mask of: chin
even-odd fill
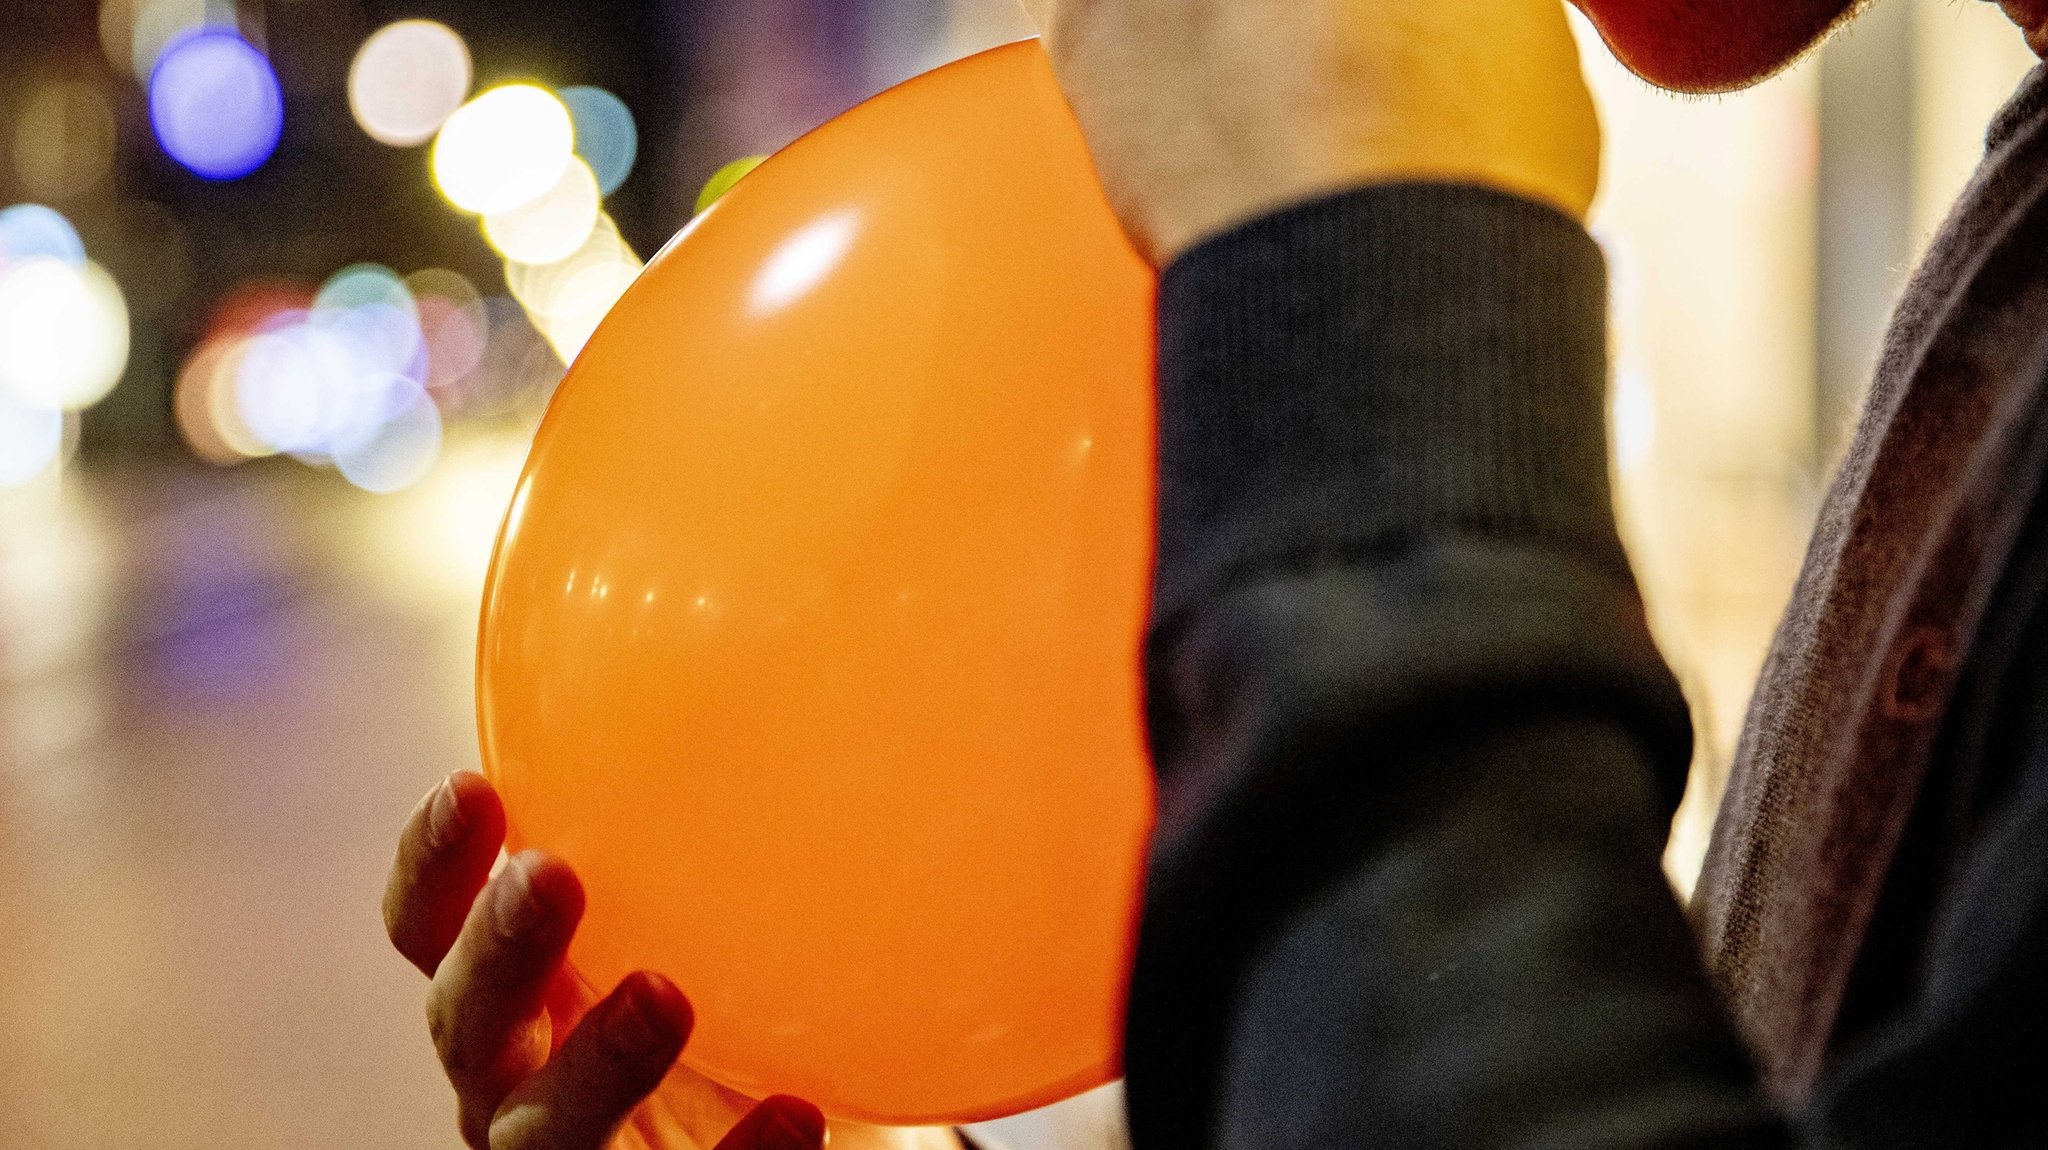
[[[1590,18],[1621,62],[1650,83],[1675,90],[1700,93],[1726,91],[1759,82],[1788,66],[1861,5],[1862,0],[1573,0]]]

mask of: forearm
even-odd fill
[[[1682,787],[1690,740],[1684,706],[1650,640],[1609,510],[1604,442],[1604,267],[1575,222],[1529,203],[1467,187],[1418,186],[1358,192],[1268,218],[1201,248],[1168,270],[1162,292],[1160,556],[1147,673],[1162,804],[1131,1001],[1127,1057],[1138,1146],[1202,1146],[1509,1145],[1563,1129],[1640,1131],[1636,1145],[1700,1145],[1711,1130],[1743,1142],[1774,1128],[1753,1096],[1739,1045],[1718,1014],[1656,861],[1663,829]],[[1666,1112],[1644,1099],[1701,1099]]]
[[[1418,741],[1419,759],[1373,765],[1415,780],[1425,807],[1291,911],[1245,966],[1232,1012],[1213,1144],[1228,1150],[1286,1150],[1309,1147],[1778,1147],[1789,1137],[1755,1089],[1749,1064],[1695,969],[1691,936],[1658,873],[1659,840],[1639,746],[1625,730],[1592,719],[1532,717]]]

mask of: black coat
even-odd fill
[[[1278,213],[1196,248],[1162,281],[1159,557],[1146,671],[1161,803],[1127,1023],[1128,1100],[1137,1150],[1459,1147],[2005,1146],[2048,1143],[2048,991],[2035,974],[2048,955],[2048,515],[2040,508],[2042,355],[2048,295],[2048,211],[2037,252],[1986,260],[1989,238],[2048,198],[2048,130],[2036,80],[2004,120],[2009,139],[2040,129],[2039,189],[1965,209],[1936,252],[1948,288],[2007,287],[2012,308],[1961,315],[2009,367],[1987,382],[2006,421],[1926,422],[1924,450],[1980,461],[1988,427],[2001,429],[2003,483],[1965,467],[1904,516],[1938,557],[1961,521],[1918,511],[1961,506],[1975,516],[1966,577],[1826,581],[1883,620],[1943,586],[1970,601],[1920,665],[1933,685],[1896,713],[1918,731],[1906,786],[1886,760],[1772,758],[1811,767],[1812,794],[1854,794],[1871,779],[1900,801],[1875,820],[1837,803],[1831,841],[1875,825],[1905,844],[1816,854],[1807,872],[1783,866],[1818,807],[1777,806],[1755,747],[1793,745],[1754,730],[1716,849],[1710,943],[1762,923],[1768,962],[1719,970],[1745,1025],[1739,1031],[1658,868],[1666,828],[1683,786],[1691,735],[1683,703],[1653,646],[1612,524],[1604,437],[1604,266],[1578,225],[1534,204],[1475,188],[1418,184],[1357,191]],[[1798,721],[1881,711],[1901,677],[1841,677],[1837,661],[1800,662],[1782,635],[1774,668],[1823,666]],[[1835,891],[1858,865],[1869,894],[1857,930],[1816,937],[1818,917],[1767,913],[1807,891]],[[1770,997],[1786,980],[1840,967],[1846,994]],[[1852,458],[1833,505],[1852,520],[1874,515]],[[1789,1038],[1816,1032],[1821,1058],[1801,1089]],[[1744,1032],[1771,1058],[1761,1078]]]

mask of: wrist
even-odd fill
[[[1474,184],[1519,195],[1583,220],[1598,183],[1600,142],[1597,119],[1562,8],[1552,0],[1445,0],[1388,14],[1387,6],[1274,0],[1058,0],[1040,11],[1053,64],[1084,131],[1110,202],[1141,250],[1161,267],[1199,241],[1285,207],[1358,186],[1419,181]]]

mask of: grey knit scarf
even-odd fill
[[[1986,160],[1901,301],[1857,432],[1824,504],[1803,570],[1759,682],[1693,907],[1710,970],[1763,1063],[1766,1082],[1789,1105],[1809,1097],[1825,1066],[1844,991],[1906,824],[1929,770],[1933,740],[2044,466],[2043,336],[2048,333],[2048,83],[2038,69],[1993,126]]]

